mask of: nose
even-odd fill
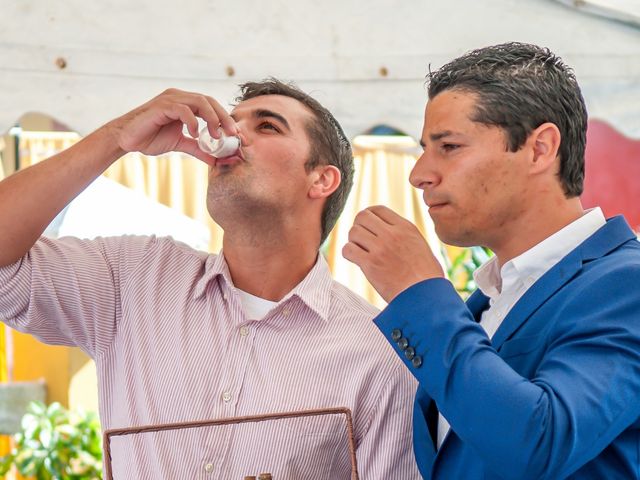
[[[411,172],[409,178],[410,184],[417,188],[424,190],[436,186],[439,182],[439,176],[435,170],[426,148],[418,159]]]
[[[244,125],[242,121],[236,121],[237,131],[238,129],[238,135],[237,135],[240,139],[240,143],[243,147],[251,144],[250,139],[247,135],[246,132],[247,130]]]

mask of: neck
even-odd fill
[[[260,235],[240,235],[226,231],[223,240],[223,251],[234,285],[241,290],[266,300],[279,301],[304,279],[315,264],[318,253],[319,235],[315,238],[310,238],[309,231],[299,229],[288,235],[270,235],[265,232]]]
[[[550,206],[534,206],[521,215],[518,222],[514,222],[510,227],[502,230],[493,247],[488,245],[495,253],[500,267],[543,241],[584,215],[584,211],[578,197],[569,199],[564,198]]]

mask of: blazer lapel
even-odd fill
[[[543,303],[572,278],[582,269],[583,262],[602,257],[628,240],[635,239],[635,235],[628,226],[622,216],[611,218],[606,224],[549,270],[537,281],[531,286],[512,308],[492,338],[492,345],[497,350],[505,341],[511,337],[514,333]]]
[[[582,268],[582,258],[580,250],[575,250],[548,271],[526,291],[524,295],[519,299],[509,312],[492,338],[492,345],[496,350],[551,296],[574,276]]]

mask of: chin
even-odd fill
[[[441,242],[446,243],[444,244],[460,247],[470,247],[479,245],[478,240],[469,232],[457,230],[458,231],[446,230],[441,227],[440,229],[436,223],[435,229],[437,235]]]

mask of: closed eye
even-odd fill
[[[446,152],[451,152],[456,150],[462,146],[458,144],[447,143],[443,144],[442,144],[441,148]]]
[[[257,127],[261,130],[272,130],[281,133],[281,131],[279,127],[273,123],[268,121],[262,121]]]

